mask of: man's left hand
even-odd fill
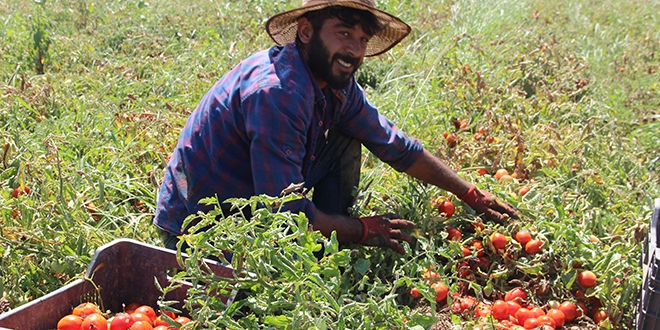
[[[410,242],[413,239],[411,235],[400,230],[403,229],[411,229],[415,228],[415,224],[409,220],[401,219],[399,215],[389,215],[377,216],[358,218],[362,224],[363,228],[363,234],[361,239],[356,243],[367,246],[374,246],[387,247],[401,254],[406,253],[400,241]]]
[[[519,219],[518,214],[510,204],[506,202],[499,202],[491,193],[477,189],[474,185],[471,185],[467,193],[459,198],[466,203],[479,214],[482,214],[489,219],[501,223],[506,223],[506,220],[510,217],[515,219]]]

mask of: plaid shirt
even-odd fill
[[[317,138],[333,127],[338,127],[340,131],[357,139],[379,158],[398,171],[404,171],[418,159],[423,148],[419,141],[409,137],[378,113],[377,109],[368,101],[362,88],[353,80],[345,90],[324,93],[319,87],[293,43],[256,53],[243,61],[218,81],[204,97],[187,121],[167,166],[159,193],[154,222],[158,227],[174,234],[180,234],[183,221],[188,215],[208,210],[207,206],[197,204],[201,198],[216,196],[220,202],[232,197],[247,198],[261,194],[277,197],[288,184],[304,182],[314,158]],[[294,212],[304,212],[312,224],[316,216],[316,208],[309,198],[285,204],[285,209]]]

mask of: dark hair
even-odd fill
[[[308,12],[301,16],[307,18],[312,25],[315,34],[316,33],[321,30],[324,21],[330,18],[336,18],[352,26],[360,24],[364,32],[371,36],[372,36],[379,32],[384,28],[375,15],[368,11],[342,6],[331,6],[318,10]],[[301,47],[301,42],[298,36],[296,36],[296,44]]]

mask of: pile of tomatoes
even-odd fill
[[[71,313],[61,318],[57,325],[57,330],[148,330],[168,330],[177,329],[191,320],[187,317],[183,316],[178,316],[171,312],[161,312],[157,313],[150,305],[142,305],[135,302],[126,305],[123,312],[112,314],[103,313],[95,303],[89,302],[84,302],[73,308]]]

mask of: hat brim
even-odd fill
[[[298,20],[304,13],[317,10],[332,6],[344,6],[368,11],[374,14],[384,28],[371,38],[367,46],[365,57],[376,56],[386,52],[397,44],[407,36],[411,30],[410,26],[397,17],[373,7],[352,1],[334,1],[300,8],[280,13],[273,16],[266,22],[266,30],[269,35],[278,45],[283,45],[296,39]]]

